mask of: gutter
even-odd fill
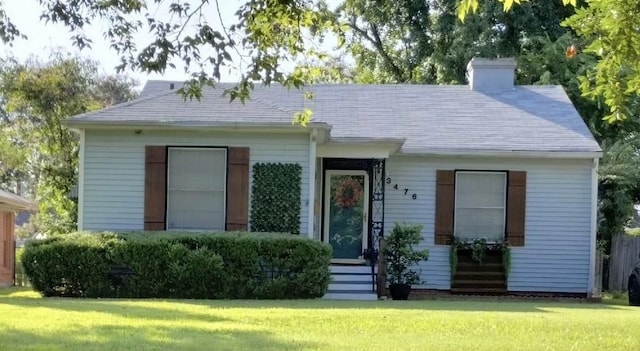
[[[459,150],[454,149],[450,150],[442,149],[440,150],[408,151],[402,151],[396,155],[403,156],[420,156],[449,157],[453,156],[462,158],[469,157],[488,157],[511,158],[532,158],[555,159],[572,159],[570,158],[588,159],[601,158],[603,154],[602,151],[540,151],[518,150],[475,150],[473,149]]]
[[[203,130],[214,129],[237,130],[266,130],[264,129],[298,132],[307,132],[312,129],[319,130],[330,130],[332,127],[325,123],[314,122],[310,123],[306,127],[294,124],[290,122],[262,123],[240,122],[177,122],[147,121],[143,122],[137,121],[119,121],[115,122],[97,121],[80,121],[68,120],[63,122],[64,125],[74,130],[85,129],[139,129],[148,130],[153,129],[157,130],[168,129],[174,130],[178,129],[189,130],[196,129]]]

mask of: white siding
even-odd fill
[[[307,234],[308,203],[309,137],[305,134],[285,134],[217,133],[213,132],[161,131],[146,130],[137,136],[133,131],[96,131],[86,130],[83,170],[83,200],[82,221],[84,230],[142,230],[144,225],[144,166],[146,145],[250,147],[250,173],[255,163],[268,162],[296,163],[302,166],[301,223],[301,234]]]
[[[508,281],[508,290],[513,291],[564,292],[588,293],[590,247],[591,203],[591,160],[509,160],[470,158],[435,158],[396,156],[387,161],[387,177],[391,179],[385,190],[385,232],[389,231],[396,222],[422,224],[424,237],[423,246],[430,249],[430,258],[422,267],[422,278],[428,282],[422,287],[433,289],[450,289],[449,246],[434,246],[434,231],[436,170],[464,169],[469,170],[519,170],[527,172],[527,189],[525,235],[525,246],[512,248],[511,272]],[[418,196],[415,201],[411,197],[414,192]],[[398,183],[398,191],[392,188]],[[405,196],[404,188],[409,189]]]

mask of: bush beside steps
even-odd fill
[[[138,232],[117,233],[107,232],[95,233],[83,232],[64,235],[29,244],[25,249],[22,260],[25,272],[35,290],[47,296],[83,297],[174,298],[237,299],[279,299],[316,298],[325,295],[330,279],[331,247],[323,243],[295,235],[239,232],[216,233]]]

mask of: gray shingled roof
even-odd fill
[[[561,86],[517,86],[512,90],[500,92],[485,92],[471,91],[468,86],[400,85],[315,85],[308,88],[314,95],[313,100],[305,100],[301,92],[277,86],[257,87],[244,105],[221,96],[223,87],[205,89],[202,101],[186,101],[169,88],[169,82],[149,81],[143,90],[139,99],[107,109],[74,117],[69,124],[81,127],[81,123],[137,123],[200,124],[243,123],[270,124],[290,123],[295,112],[307,107],[313,111],[313,121],[331,125],[331,138],[369,138],[406,139],[402,152],[476,151],[597,152],[601,150]],[[176,89],[183,83],[175,82]]]

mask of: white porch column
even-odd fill
[[[307,236],[312,239],[314,238],[315,207],[315,189],[316,179],[315,181],[316,173],[316,148],[317,130],[313,129],[310,134],[309,162],[309,173],[308,200],[307,205],[308,209],[308,223]]]
[[[84,230],[84,177],[85,157],[86,141],[85,130],[81,129],[79,132],[79,160],[77,194],[78,198],[77,211],[77,230],[80,231]]]

